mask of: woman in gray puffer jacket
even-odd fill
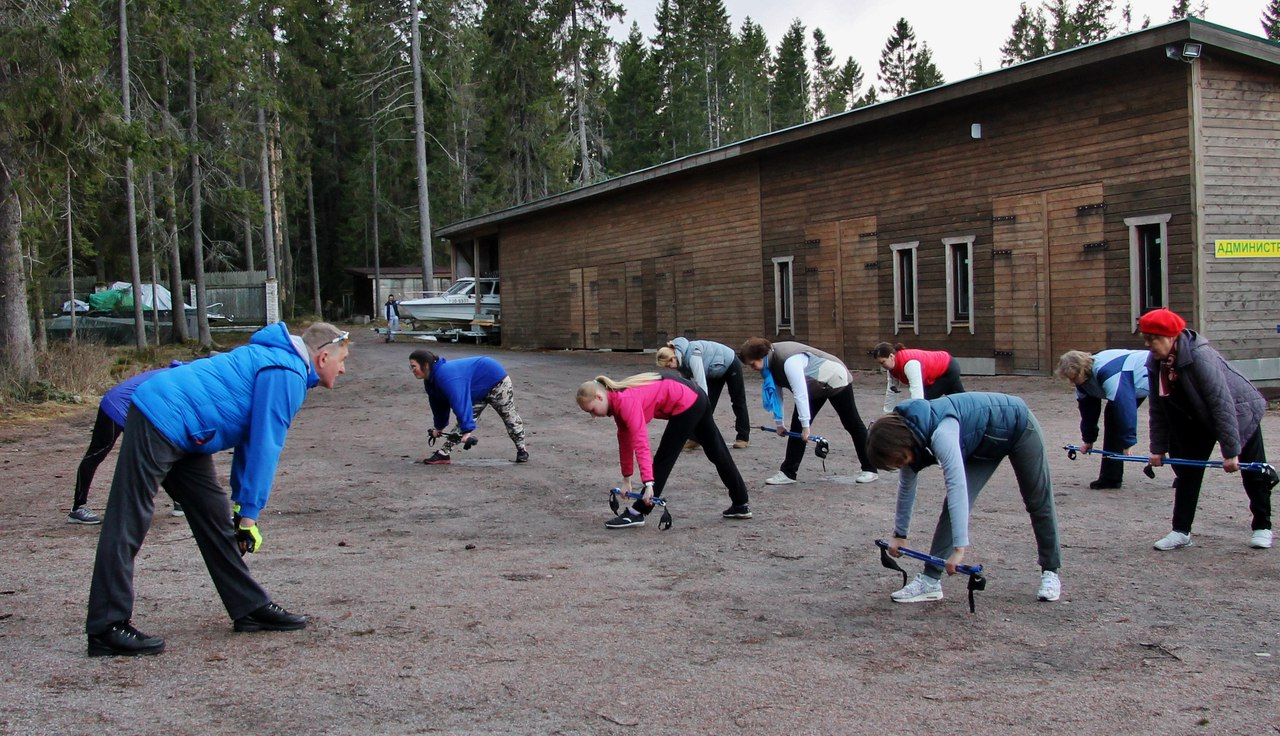
[[[1141,316],[1138,329],[1152,354],[1148,362],[1150,399],[1150,465],[1161,466],[1166,455],[1180,459],[1208,460],[1216,443],[1221,446],[1223,470],[1229,473],[1239,472],[1241,464],[1266,461],[1261,425],[1267,401],[1246,378],[1231,367],[1203,336],[1187,328],[1184,319],[1164,307]],[[1162,552],[1192,545],[1190,535],[1205,470],[1204,466],[1174,465],[1176,487],[1171,532],[1153,545]],[[1241,474],[1252,517],[1250,546],[1261,549],[1272,547],[1270,479],[1265,472],[1247,471]]]

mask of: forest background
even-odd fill
[[[201,317],[196,335],[174,322],[174,338],[211,346],[203,300],[203,274],[210,270],[263,270],[279,283],[282,315],[323,317],[349,266],[422,265],[425,274],[447,257],[447,247],[431,238],[432,227],[521,204],[691,154],[946,83],[927,44],[903,17],[889,29],[874,70],[835,56],[820,26],[797,18],[775,44],[749,16],[733,28],[723,0],[659,0],[650,35],[635,22],[621,43],[610,37],[625,8],[612,0],[161,0],[0,0],[0,373],[11,391],[40,380],[48,345],[41,307],[52,279],[159,281],[181,295],[183,279],[194,280]],[[998,56],[1003,67],[1138,29],[1129,6],[1106,0],[1050,0],[1020,7]],[[1280,0],[1259,2],[1259,31],[1280,40]],[[1208,6],[1180,0],[1170,5],[1170,19],[1204,15]]]

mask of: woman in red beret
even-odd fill
[[[1266,462],[1261,424],[1267,401],[1247,379],[1230,366],[1202,335],[1186,327],[1185,319],[1163,307],[1142,315],[1137,326],[1151,354],[1148,364],[1150,391],[1150,465],[1161,466],[1166,455],[1182,459],[1208,460],[1216,442],[1221,448],[1224,469],[1228,474],[1239,471],[1241,463]],[[1171,532],[1153,544],[1156,550],[1166,551],[1192,545],[1190,534],[1205,470],[1203,466],[1175,465],[1176,488]],[[1252,515],[1251,547],[1263,549],[1272,547],[1271,512],[1271,485],[1265,473],[1247,472],[1241,474]]]

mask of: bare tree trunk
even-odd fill
[[[71,305],[70,313],[70,331],[68,341],[73,348],[77,343],[77,319],[75,282],[74,243],[72,215],[71,174],[69,159],[64,158],[66,162],[65,173],[66,238],[68,273],[68,292]]]
[[[32,285],[33,298],[37,308],[31,312],[33,324],[33,331],[35,343],[35,348],[38,353],[45,353],[48,349],[46,322],[44,311],[45,297],[42,280],[35,277],[34,271],[35,257],[31,254],[23,260],[28,269],[27,282]]]
[[[249,211],[246,209],[242,222],[244,251],[246,270],[253,271],[255,267],[255,260],[253,246],[253,227]],[[239,173],[239,183],[241,189],[247,189],[244,169],[242,164]]]
[[[292,289],[290,255],[287,234],[287,221],[285,212],[284,193],[281,182],[282,174],[280,115],[273,112],[271,119],[271,134],[269,138],[271,159],[271,189],[273,208],[274,240],[279,250],[277,254],[279,259],[277,266],[280,270],[279,289],[279,300],[284,306],[286,315],[292,315]]]
[[[147,216],[147,224],[146,231],[149,250],[150,272],[152,291],[152,322],[155,333],[155,344],[158,348],[160,342],[160,324],[157,288],[159,284],[159,276],[157,258],[156,242],[159,236],[160,229],[158,225],[157,206],[155,199],[154,174],[150,172],[146,178],[147,186],[144,204]]]
[[[420,16],[418,2],[412,3],[411,14],[412,18],[411,49],[413,69],[416,170],[418,190],[419,230],[422,267],[423,291],[431,291],[434,270],[425,137],[424,102],[422,71]]]
[[[324,319],[322,306],[317,241],[313,186],[313,173],[309,167],[307,182],[307,198],[309,233],[312,272],[314,307],[314,313]]]
[[[177,222],[178,218],[175,189],[176,175],[172,157],[168,157],[164,182],[164,207],[166,219],[166,249],[169,261],[169,288],[172,302],[171,319],[172,338],[175,342],[184,343],[190,338],[185,309],[185,294],[183,293],[180,251]],[[171,124],[169,88],[169,68],[166,54],[160,57],[161,68],[163,117],[167,125]]]
[[[24,385],[33,382],[37,377],[31,333],[25,269],[22,264],[22,251],[20,237],[22,217],[21,205],[12,181],[11,158],[0,143],[0,316],[0,342],[5,348],[0,351],[7,378]]]
[[[371,116],[371,151],[372,169],[371,173],[372,185],[372,227],[374,274],[374,282],[373,301],[371,305],[371,313],[376,317],[381,303],[380,244],[378,213],[378,200],[379,196],[376,123]]]
[[[268,279],[277,279],[273,216],[274,212],[271,189],[270,158],[265,109],[259,106],[258,111],[258,125],[261,138],[260,164],[261,168],[260,186],[263,209],[263,238],[265,266]]]
[[[130,269],[134,307],[135,345],[138,350],[143,350],[147,346],[142,304],[142,297],[137,228],[137,217],[134,186],[134,163],[131,153],[125,158],[125,184],[127,231],[129,247]],[[131,98],[129,64],[127,8],[127,0],[118,0],[122,98],[122,118],[126,127],[131,124]]]
[[[194,50],[188,50],[188,89],[190,118],[189,143],[191,147],[192,227],[193,277],[196,289],[196,308],[198,339],[202,347],[209,348],[213,344],[208,319],[208,306],[205,282],[203,253],[202,212],[202,171],[198,147],[199,138],[198,117],[198,99],[196,82]]]

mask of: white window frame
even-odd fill
[[[1124,220],[1129,236],[1130,268],[1131,324],[1132,330],[1136,335],[1138,319],[1142,316],[1141,281],[1141,273],[1143,266],[1139,257],[1138,227],[1149,225],[1160,224],[1161,290],[1162,305],[1167,307],[1169,303],[1169,278],[1167,225],[1171,218],[1171,214],[1156,215],[1128,218]]]
[[[951,334],[954,328],[967,326],[970,334],[975,334],[974,292],[973,273],[973,245],[977,236],[970,235],[943,239],[946,261],[947,334]],[[954,252],[961,249],[965,250],[965,259],[968,264],[966,280],[968,289],[967,310],[968,317],[964,318],[958,317],[954,310],[956,283],[956,275],[954,271]]]
[[[900,334],[903,328],[910,327],[915,335],[919,335],[919,302],[918,279],[918,251],[919,241],[912,241],[889,245],[893,255],[894,299],[894,335]],[[912,269],[912,289],[913,301],[912,322],[900,321],[904,298],[901,287],[900,262],[901,258],[899,252],[909,249]]]
[[[772,258],[775,301],[775,334],[782,334],[784,330],[795,336],[794,289],[794,256],[785,256]],[[783,271],[782,264],[786,264],[785,273],[786,284],[783,283]],[[784,320],[784,315],[789,315],[789,319]]]

